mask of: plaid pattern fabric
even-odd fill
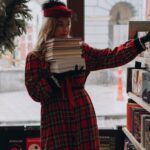
[[[85,59],[87,67],[87,70],[93,71],[95,70],[111,68],[118,67],[128,63],[129,62],[134,59],[137,55],[139,53],[145,50],[141,47],[141,46],[138,40],[134,40],[132,39],[123,44],[118,47],[114,48],[114,50],[108,49],[109,48],[101,50],[95,49],[87,45],[85,45],[85,47],[83,51],[83,56]]]
[[[134,41],[132,40],[114,49],[113,51],[109,49],[101,50],[101,51],[94,49],[87,45],[83,46],[83,57],[85,58],[87,70],[79,74],[70,76],[64,76],[60,82],[61,86],[60,90],[56,91],[52,87],[47,80],[50,75],[50,71],[45,72],[44,70],[49,70],[49,65],[46,61],[41,61],[37,56],[32,53],[29,53],[26,60],[25,77],[25,82],[29,95],[36,101],[41,103],[41,138],[42,150],[98,150],[100,149],[98,128],[97,125],[95,112],[90,98],[85,89],[83,88],[87,77],[89,75],[90,71],[120,66],[127,63],[137,56],[138,52]],[[48,74],[45,76],[46,72]]]

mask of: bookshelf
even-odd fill
[[[125,134],[128,138],[133,144],[137,150],[144,150],[146,149],[141,146],[141,145],[134,137],[128,130],[126,127],[123,127],[122,129]]]
[[[132,133],[128,131],[127,127],[123,127],[122,129],[127,138],[130,140],[137,150],[147,150],[143,147],[142,147],[141,143],[139,143],[136,139],[132,134]],[[138,96],[131,92],[128,92],[128,96],[135,102],[141,106],[143,108],[149,112],[150,112],[150,104],[149,104],[144,101],[143,100],[142,98]]]
[[[137,104],[141,106],[142,108],[148,112],[150,112],[150,104],[145,102],[142,98],[142,96],[140,97],[133,93],[132,91],[134,87],[136,88],[133,84],[132,86],[132,81],[136,82],[133,80],[136,79],[135,76],[132,76],[132,69],[144,69],[141,66],[142,65],[144,65],[144,68],[145,70],[150,71],[150,55],[149,57],[150,52],[148,53],[143,52],[147,55],[143,55],[145,56],[143,57],[139,55],[136,59],[135,58],[136,64],[134,68],[130,68],[128,71],[127,86],[127,91],[129,98]],[[138,34],[135,32],[142,32],[149,31],[150,21],[131,21],[129,24],[129,39],[133,39],[135,34]],[[141,140],[142,139],[138,140],[140,139],[135,138],[133,131],[130,128],[128,123],[127,127],[123,127],[122,130],[128,139],[134,146],[136,149],[137,150],[147,150],[147,148],[144,148],[146,147],[142,145]],[[137,128],[137,124],[132,124],[133,128],[134,126],[136,130]],[[140,128],[137,132],[139,133],[139,132],[141,132]],[[148,52],[150,49],[150,47],[148,47]],[[133,121],[127,120],[131,123]],[[128,119],[128,118],[130,115],[126,118]],[[136,137],[137,135],[137,133],[136,132]]]
[[[146,103],[143,99],[130,91],[128,91],[128,95],[130,99],[131,98],[134,102],[138,104],[143,108],[149,112],[150,112],[150,104]],[[129,130],[128,131],[127,127],[123,127],[122,129],[127,138],[128,138],[137,150],[147,150],[143,147],[142,147],[141,143],[139,143]],[[148,61],[149,63],[148,58],[144,59],[139,57],[138,60],[138,62],[140,62],[144,64],[146,64]]]

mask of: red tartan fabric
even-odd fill
[[[68,77],[64,77],[64,80],[61,80],[60,83],[62,87],[60,91],[54,91],[54,90],[45,77],[41,75],[42,70],[45,69],[49,70],[49,63],[40,60],[37,56],[32,53],[29,53],[26,60],[25,77],[25,81],[26,87],[30,96],[36,101],[41,103],[41,138],[42,150],[98,150],[100,149],[98,128],[97,125],[95,112],[91,100],[89,96],[84,88],[77,88],[79,87],[84,86],[86,79],[90,72],[90,71],[120,66],[129,62],[136,57],[138,53],[135,44],[136,43],[132,40],[114,49],[113,51],[109,49],[99,50],[94,49],[88,46],[83,45],[83,58],[85,58],[86,66],[87,70],[77,75],[73,75]],[[72,92],[68,94],[68,80],[69,82],[69,92]],[[50,71],[48,75],[50,78]],[[71,101],[73,101],[73,106],[71,102]]]

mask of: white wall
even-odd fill
[[[85,0],[85,41],[90,44],[97,48],[104,48],[108,47],[108,43],[109,37],[108,39],[109,33],[109,26],[108,28],[110,18],[110,14],[109,14],[112,7],[119,2],[127,2],[132,5],[135,11],[135,17],[131,19],[138,20],[144,20],[145,16],[145,6],[146,0],[114,0],[116,1],[108,0]]]

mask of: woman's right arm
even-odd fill
[[[35,54],[31,53],[29,53],[26,59],[25,74],[25,83],[27,90],[29,94],[32,98],[34,100],[38,102],[41,102],[49,99],[52,92],[52,88],[47,79],[46,76],[49,76],[49,77],[51,76],[45,73],[50,72],[49,70],[48,72],[49,64],[47,62],[43,62],[43,65],[40,60]],[[45,72],[43,71],[47,69],[47,72]],[[43,76],[44,74],[45,76]]]

